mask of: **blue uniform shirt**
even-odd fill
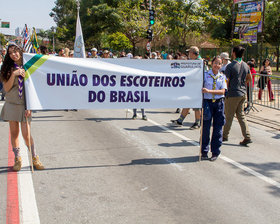
[[[215,76],[212,71],[212,70],[207,71],[209,72],[205,72],[204,77],[204,88],[206,88],[210,90],[214,89],[213,88],[214,79],[211,76],[211,75],[219,78],[216,79],[216,90],[225,89],[227,89],[226,78],[227,77],[223,74],[219,72]],[[204,99],[213,99],[213,94],[208,93],[204,93]],[[225,97],[224,95],[216,95],[215,94],[214,99],[219,99]]]

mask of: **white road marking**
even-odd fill
[[[225,161],[254,176],[274,186],[278,188],[280,188],[280,183],[253,170],[231,159],[225,156],[220,155],[219,158],[220,158]],[[154,121],[150,119],[148,119],[149,122],[168,132],[169,132],[178,137],[187,141],[195,146],[196,146],[200,147],[199,143],[180,134],[161,125]]]
[[[251,174],[251,175],[255,176],[264,181],[270,184],[276,186],[274,187],[280,188],[280,183],[257,172],[235,161],[230,159],[230,158],[220,155],[219,157],[225,161],[245,171]]]
[[[20,216],[21,224],[40,224],[39,214],[38,211],[33,184],[32,177],[29,160],[30,156],[28,150],[28,149],[25,145],[21,133],[20,134],[20,140],[19,138],[20,143],[22,162],[22,167],[21,171],[18,172],[18,178],[19,204]]]

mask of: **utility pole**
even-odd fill
[[[148,32],[147,30],[149,42],[147,44],[147,49],[149,52],[150,58],[151,56],[151,45],[150,41],[151,43],[153,36],[153,31],[151,27],[152,27],[152,24],[150,22],[150,13],[152,9],[152,0],[149,0],[149,25]]]
[[[260,56],[260,69],[262,65],[263,53],[263,49],[264,33],[263,34],[264,30],[265,20],[264,22],[265,18],[265,5],[266,1],[264,0],[263,1],[263,7],[262,18],[263,16],[262,21],[262,29],[261,36],[261,40],[260,53],[261,51]]]

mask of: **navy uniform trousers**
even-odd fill
[[[211,151],[213,156],[218,156],[220,153],[220,148],[222,144],[223,128],[223,127],[225,123],[224,106],[224,99],[222,98],[220,99],[219,99],[214,102],[211,101],[213,100],[205,99],[203,101],[203,120],[202,141],[202,155],[206,156],[209,150],[210,134],[211,125],[213,119],[213,128],[211,142]]]

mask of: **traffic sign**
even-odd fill
[[[146,46],[146,50],[149,51],[150,51],[151,47],[151,45],[149,41]]]

